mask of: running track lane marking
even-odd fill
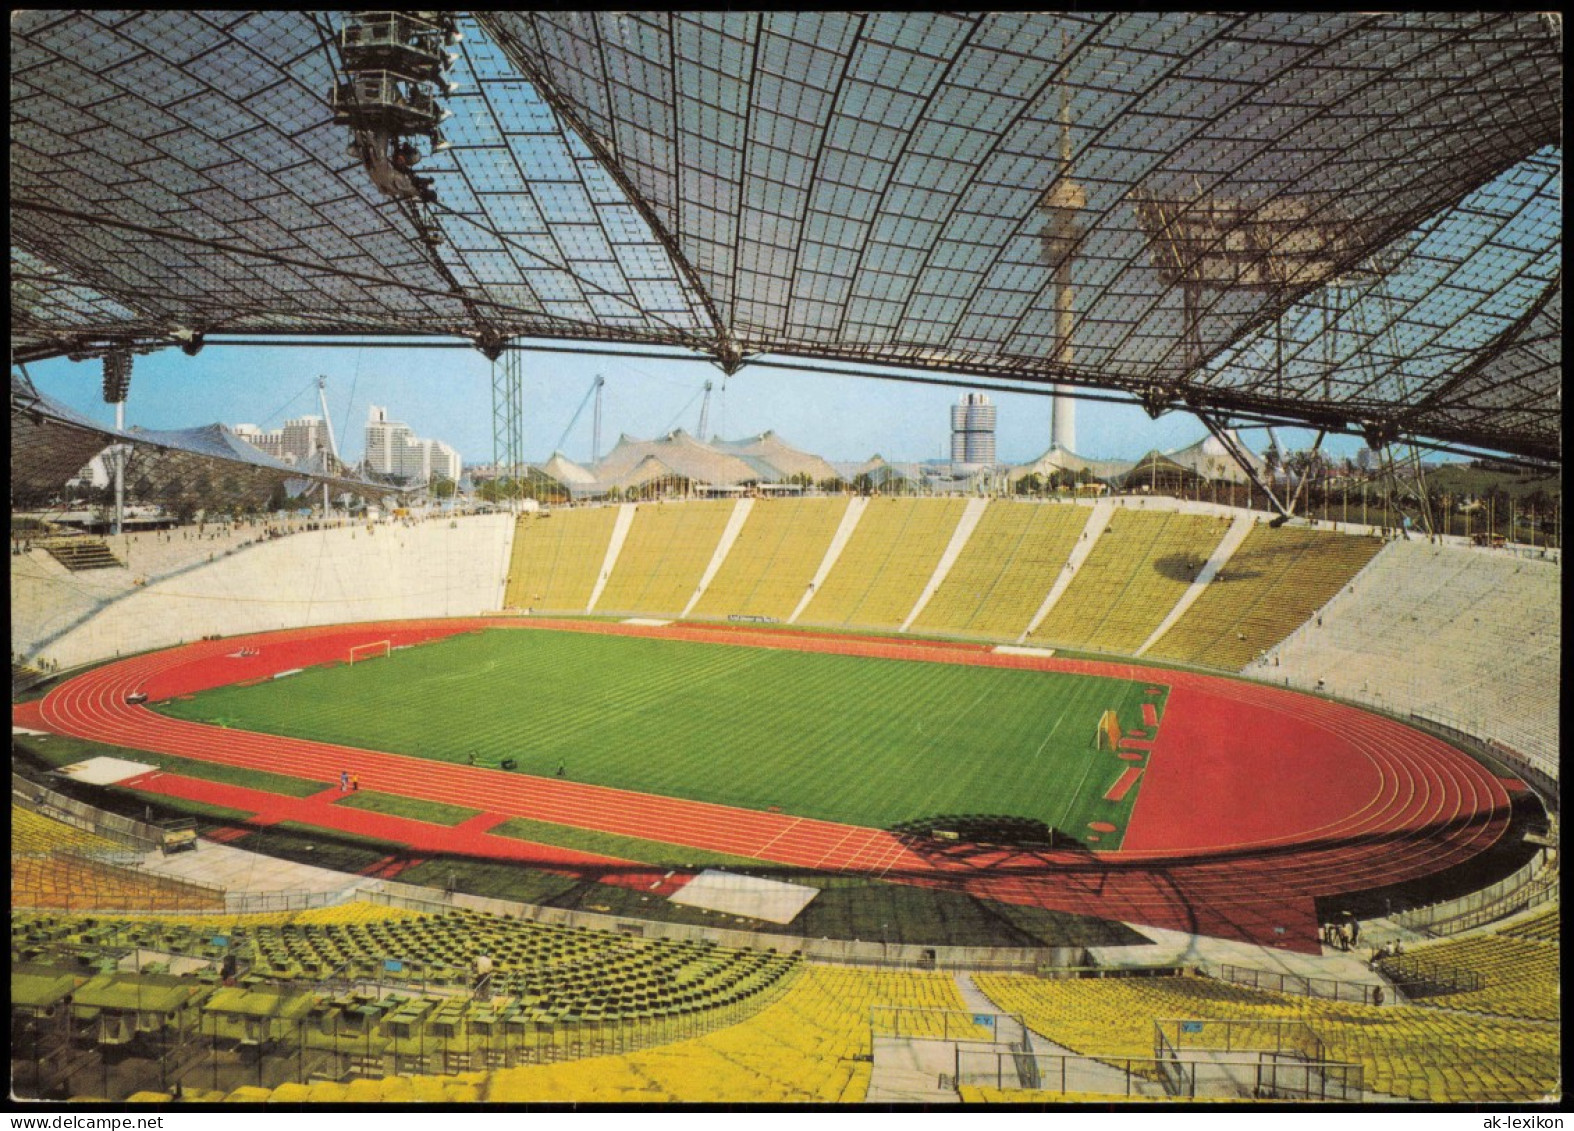
[[[814,866],[815,870],[823,869],[825,862],[836,854],[850,837],[861,830],[855,826],[850,826],[841,838],[834,843],[816,862]]]
[[[757,854],[762,854],[789,832],[793,831],[803,822],[803,818],[797,817],[788,824],[784,826],[764,844],[757,850]]]

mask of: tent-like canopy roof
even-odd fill
[[[644,441],[624,435],[595,468],[598,488],[637,486],[663,476],[670,476],[709,486],[734,486],[757,482],[763,477],[760,471],[735,455],[719,451],[679,429],[657,439]],[[629,477],[640,465],[649,463],[634,480]]]
[[[1403,434],[1557,460],[1561,347],[1561,26],[1558,16],[1506,11],[1377,13],[487,12],[464,18],[445,131],[453,147],[422,163],[433,182],[435,234],[412,203],[381,196],[333,123],[328,94],[342,75],[334,12],[22,11],[11,17],[12,350],[17,360],[173,341],[176,334],[370,333],[595,339],[691,348],[731,369],[760,352],[1127,391],[1149,406]]]
[[[1245,484],[1250,480],[1247,474],[1216,436],[1209,434],[1190,446],[1164,454],[1163,458],[1207,481]],[[1231,433],[1231,438],[1236,449],[1257,474],[1262,474],[1266,469],[1266,463],[1242,441],[1239,436]]]
[[[595,482],[595,475],[584,467],[570,460],[560,452],[554,452],[547,462],[538,469],[543,473],[566,487],[573,488],[585,487]]]
[[[713,447],[746,459],[756,466],[768,467],[773,472],[765,477],[772,481],[783,481],[804,473],[815,483],[837,478],[838,472],[829,462],[817,455],[794,448],[773,431],[767,431],[759,435],[731,441],[715,438],[711,442]]]
[[[1151,481],[1190,483],[1195,482],[1204,477],[1194,468],[1154,449],[1144,454],[1116,481],[1123,486],[1138,487]]]
[[[1086,458],[1057,447],[1053,447],[1032,462],[1011,468],[1007,474],[1007,481],[1013,484],[1033,474],[1048,476],[1064,470],[1077,475],[1085,470],[1095,479],[1111,480],[1123,475],[1133,467],[1132,461],[1122,460],[1095,460]]]
[[[151,431],[133,427],[125,432],[106,426],[37,391],[26,380],[13,373],[10,392],[10,460],[13,500],[48,500],[96,456],[112,445],[125,444],[129,451],[124,480],[133,497],[170,501],[187,496],[204,501],[221,496],[264,503],[279,484],[298,485],[302,491],[328,485],[330,490],[377,498],[397,494],[397,488],[295,466],[267,455],[220,424],[174,431]]]

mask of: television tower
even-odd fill
[[[1080,236],[1078,214],[1086,208],[1086,193],[1082,187],[1070,179],[1071,155],[1069,87],[1062,85],[1060,106],[1060,173],[1041,201],[1040,206],[1046,217],[1043,235],[1045,259],[1051,270],[1054,283],[1057,345],[1054,360],[1058,366],[1069,368],[1074,360],[1071,337],[1074,319],[1073,302],[1072,265],[1076,244]],[[1075,403],[1069,387],[1056,384],[1052,398],[1051,447],[1069,452],[1075,450]]]

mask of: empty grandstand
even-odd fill
[[[897,498],[875,498],[869,501],[825,581],[816,590],[794,623],[895,628],[900,627],[938,564],[965,508],[961,499],[933,500]]]
[[[799,604],[816,572],[848,507],[848,500],[837,498],[760,500],[756,503],[720,569],[692,611],[692,616],[717,619],[739,616],[785,621]]]
[[[996,501],[989,506],[962,552],[937,591],[913,623],[914,630],[1013,640],[1024,630],[1049,591],[1048,587],[1065,567],[1072,546],[1086,525],[1090,513],[1086,508],[1061,505],[1035,505]]]
[[[1396,541],[1386,546],[1355,584],[1343,588],[1312,619],[1270,653],[1270,674],[1300,688],[1324,688],[1333,694],[1407,714],[1413,713],[1504,744],[1548,777],[1556,777],[1561,638],[1561,567],[1538,557],[1526,558],[1414,541]]]
[[[1382,542],[1321,531],[1261,526],[1254,527],[1242,544],[1216,574],[1206,591],[1146,654],[1157,657],[1238,670],[1301,625],[1345,586],[1382,549]]]
[[[679,506],[643,504],[634,508],[633,521],[594,609],[601,612],[680,614],[687,606],[716,550],[735,504],[730,502],[694,502]]]
[[[1562,24],[1555,12],[716,12],[24,10],[12,14],[11,1098],[22,1104],[1156,1104],[1553,1105],[1561,1102],[1560,904]],[[292,413],[279,377],[305,358],[345,358],[349,403],[379,380],[419,392],[491,441],[490,462],[387,481],[339,456],[321,377],[322,437],[283,458],[188,414],[208,396]],[[920,461],[939,443],[874,390],[998,401],[1001,448]],[[560,397],[602,364],[571,418]],[[1178,448],[1147,422],[1193,426]]]
[[[615,507],[581,509],[574,508],[521,515],[513,541],[505,603],[510,607],[579,613],[587,609],[618,513]]]

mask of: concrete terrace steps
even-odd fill
[[[755,504],[755,500],[750,498],[739,498],[736,503],[710,561],[693,594],[681,612],[680,617],[687,617],[705,593],[724,563]]]
[[[970,499],[958,524],[930,579],[913,607],[899,628],[899,632],[906,632],[940,588],[955,562],[964,549],[988,506],[989,499]]]
[[[1107,500],[1098,500],[1091,509],[1081,537],[1073,546],[1065,564],[1032,619],[1015,641],[1019,645],[1024,643],[1036,630],[1053,609],[1074,579],[1078,570],[1094,550],[1102,533],[1113,517],[1115,510],[1113,503]]]
[[[34,544],[43,549],[65,568],[72,572],[112,568],[124,568],[124,564],[112,552],[106,543],[96,538],[45,539]]]
[[[787,620],[788,624],[793,624],[815,597],[839,559],[848,542],[857,528],[870,500],[864,497],[855,497],[849,500],[849,505],[841,520],[820,564],[803,595]]]

